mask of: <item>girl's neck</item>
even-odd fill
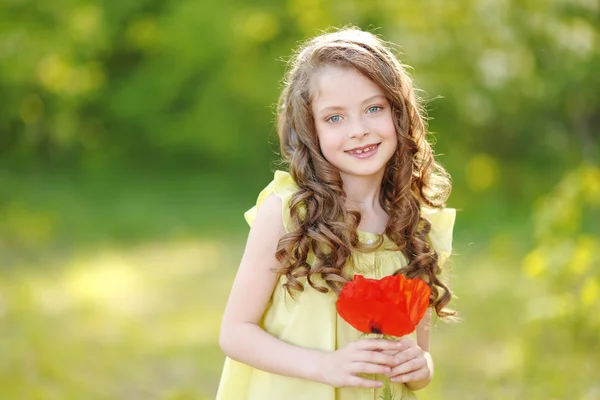
[[[358,209],[363,214],[371,214],[381,210],[379,198],[381,187],[382,173],[380,177],[374,176],[352,176],[341,174],[345,192],[347,196],[346,201],[347,206]]]

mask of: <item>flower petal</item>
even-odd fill
[[[375,332],[393,336],[403,336],[412,332],[423,316],[429,304],[430,290],[428,285],[420,279],[408,279],[401,275],[387,276],[381,279],[369,279],[359,275],[355,275],[354,280],[344,286],[337,302],[338,313],[342,318],[356,329],[364,333]]]

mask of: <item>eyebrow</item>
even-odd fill
[[[361,106],[372,101],[379,98],[384,99],[387,97],[381,94],[377,94],[366,99],[361,102]],[[322,113],[339,110],[343,110],[344,108],[345,107],[337,106],[329,106],[320,110],[320,113]]]

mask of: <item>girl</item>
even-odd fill
[[[221,400],[253,399],[342,400],[376,398],[381,382],[373,379],[373,374],[386,375],[394,384],[397,399],[415,399],[414,391],[426,386],[433,376],[433,363],[429,350],[429,327],[432,311],[441,317],[452,316],[452,312],[444,308],[451,298],[450,290],[440,279],[441,267],[451,252],[451,240],[455,211],[443,207],[450,190],[449,178],[443,168],[435,162],[431,147],[426,140],[427,131],[411,80],[402,65],[380,39],[369,33],[350,28],[316,37],[300,48],[288,72],[278,106],[278,131],[283,159],[289,164],[289,173],[277,171],[272,182],[260,193],[256,206],[244,214],[251,227],[245,251],[222,320],[220,346],[227,356],[217,396]],[[416,342],[406,337],[400,340],[366,339],[337,315],[335,304],[341,287],[357,272],[373,279],[398,273],[424,279],[432,289],[431,308],[416,329]]]

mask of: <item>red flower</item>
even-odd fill
[[[354,280],[349,282],[343,287],[337,303],[337,309],[340,316],[356,329],[364,333],[375,333],[399,337],[406,335],[414,331],[417,325],[424,315],[429,304],[430,292],[429,286],[422,279],[408,279],[401,275],[387,276],[381,279],[369,279],[359,275],[355,275]]]

